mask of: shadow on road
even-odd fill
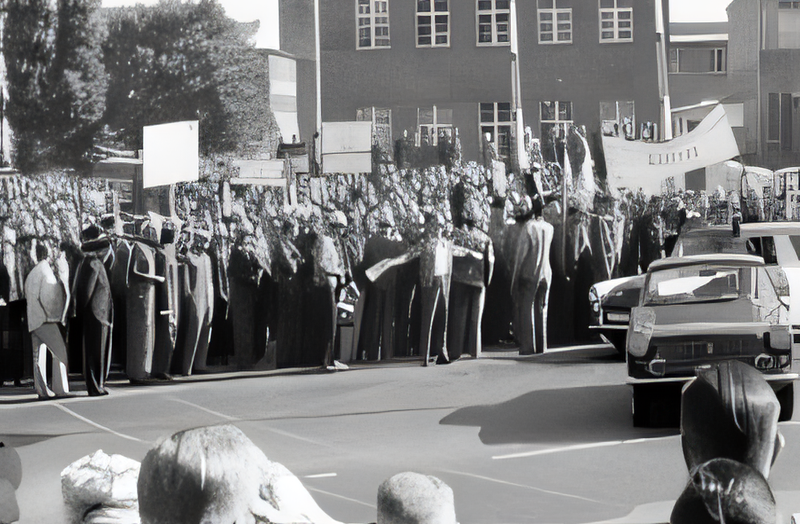
[[[538,443],[561,443],[568,444],[597,442],[672,435],[678,434],[678,428],[656,429],[633,428],[631,417],[631,391],[627,385],[615,385],[534,391],[499,404],[474,406],[459,409],[440,420],[440,424],[476,427],[480,427],[479,436],[483,444]]]

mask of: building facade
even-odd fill
[[[459,132],[465,160],[479,160],[483,153],[483,136],[488,135],[502,157],[510,154],[515,127],[515,70],[519,68],[520,104],[525,122],[547,151],[551,136],[573,123],[586,126],[590,141],[597,145],[604,121],[608,132],[619,132],[624,122],[637,137],[644,122],[659,122],[660,108],[656,43],[656,0],[420,0],[413,2],[394,0],[318,0],[321,117],[324,122],[372,119],[390,141],[406,136],[417,144],[435,144],[440,136]],[[315,60],[314,0],[281,0],[281,47],[298,59],[298,86],[315,86],[316,78],[313,67],[303,67],[302,62]],[[300,113],[302,138],[306,141],[315,125],[308,112]],[[313,105],[313,98],[297,93],[300,105]],[[668,20],[666,1],[662,14]]]
[[[800,2],[779,0],[734,0],[727,9],[729,22],[721,24],[672,24],[670,87],[673,103],[673,120],[677,133],[684,131],[711,109],[703,101],[717,100],[725,106],[744,163],[774,170],[800,165],[800,100]]]

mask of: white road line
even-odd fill
[[[607,505],[610,503],[593,499],[565,493],[558,492],[532,486],[502,480],[475,474],[450,470],[441,469],[442,472],[470,477],[497,483],[531,490],[543,493],[548,494],[581,500],[594,503]]]
[[[168,397],[169,400],[187,405],[210,414],[229,421],[239,421],[240,419],[215,411],[193,403],[179,398],[172,397]]]
[[[494,456],[491,459],[498,460],[522,458],[543,455],[566,452],[597,448],[639,443],[652,442],[674,438],[680,435],[671,435],[671,436],[610,441],[582,444],[555,448],[551,448],[526,452]]]
[[[306,478],[311,479],[322,478],[326,478],[335,477],[338,475],[335,473],[323,473],[321,474],[317,474],[307,475],[302,478]]]
[[[284,436],[292,438],[308,443],[316,445],[330,448],[334,448],[335,446],[296,435],[292,433],[286,431],[275,429],[276,428],[265,427],[266,430]]]
[[[138,438],[118,432],[95,422],[87,418],[82,416],[67,408],[57,401],[49,404],[82,421],[92,426],[122,438],[151,445],[151,442],[142,440]]]
[[[365,506],[377,510],[377,505],[367,503],[354,499],[312,487],[306,486],[307,490],[327,495],[337,498],[345,500]]]

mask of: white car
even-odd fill
[[[741,223],[740,237],[734,237],[731,228],[727,226],[708,227],[687,230],[679,237],[671,255],[675,257],[717,253],[748,254],[762,257],[767,267],[781,267],[789,285],[790,320],[793,336],[793,349],[800,352],[800,222]],[[589,298],[594,316],[591,329],[598,331],[624,355],[624,335],[627,331],[631,307],[635,306],[644,282],[644,274],[596,283],[590,290]]]

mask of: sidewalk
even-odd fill
[[[224,369],[186,376],[175,376],[170,380],[152,380],[142,384],[131,384],[122,371],[113,371],[106,382],[112,396],[115,389],[127,389],[154,386],[161,387],[176,384],[236,380],[236,379],[288,375],[332,373],[342,371],[405,367],[421,367],[423,362],[421,357],[414,356],[372,361],[357,360],[345,364],[337,370],[319,366],[309,367],[297,367],[263,370],[242,370]],[[451,365],[457,362],[479,361],[484,359],[501,360],[513,360],[527,362],[548,362],[554,359],[585,360],[596,359],[599,354],[609,353],[609,358],[616,358],[616,351],[607,344],[595,344],[550,349],[543,354],[519,355],[518,349],[511,345],[491,346],[483,349],[480,357],[476,359],[468,355],[463,355],[449,364],[436,364],[432,362],[429,366],[440,365]],[[15,386],[9,381],[0,387],[0,406],[40,401],[33,388],[33,379],[24,379],[21,386]],[[81,374],[74,373],[69,375],[70,389],[73,396],[67,398],[88,398]]]

